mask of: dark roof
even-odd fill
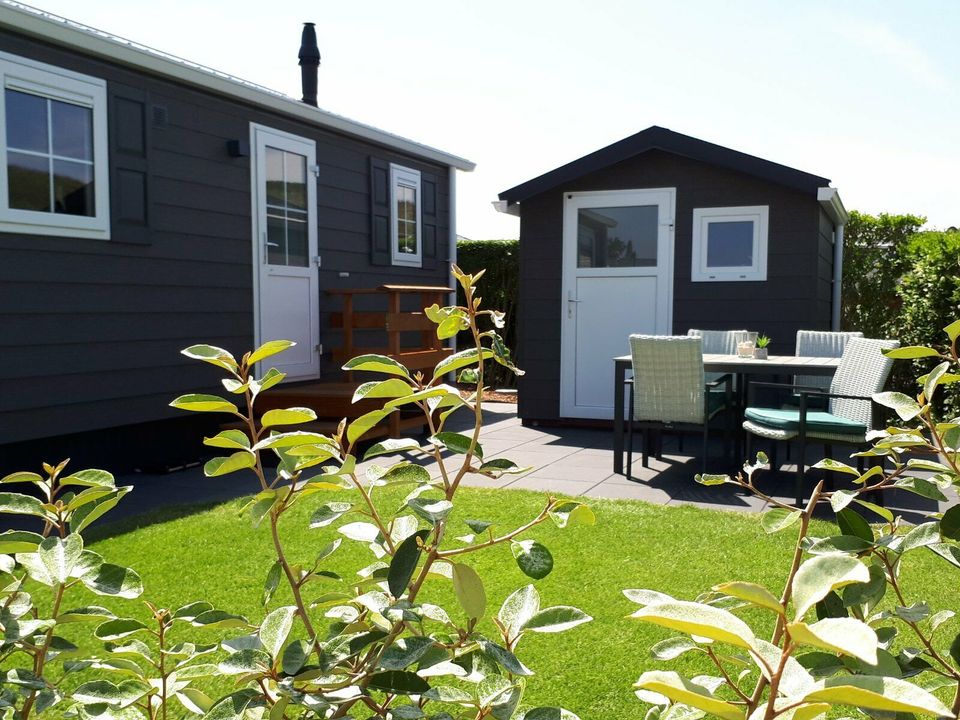
[[[640,132],[501,193],[498,197],[511,203],[517,203],[580,177],[646,152],[656,149],[738,171],[799,190],[816,194],[817,188],[829,186],[829,179],[821,177],[675,132],[659,126],[652,126]]]

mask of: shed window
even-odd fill
[[[394,265],[422,267],[421,221],[421,176],[419,171],[392,164],[390,168],[391,188],[391,233],[392,261]]]
[[[0,96],[0,199],[0,231],[21,233],[109,239],[106,84],[103,80],[0,52],[0,74],[3,92]]]
[[[749,207],[699,208],[693,211],[692,281],[766,281],[769,206],[751,206]]]

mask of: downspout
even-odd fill
[[[457,260],[457,239],[456,216],[456,168],[449,166],[448,171],[448,201],[449,205],[448,218],[448,230],[449,234],[448,241],[448,255],[450,266],[449,280],[453,289],[450,294],[449,305],[453,306],[457,305],[457,282],[453,277],[452,268]],[[450,347],[456,352],[456,334],[450,340]]]
[[[834,254],[833,269],[834,270],[832,304],[832,331],[838,331],[841,329],[841,313],[842,291],[843,263],[844,223],[838,223],[835,228]]]

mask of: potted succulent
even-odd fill
[[[759,335],[756,341],[756,346],[754,350],[754,359],[766,360],[768,357],[768,346],[771,340],[767,335]]]

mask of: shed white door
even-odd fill
[[[296,346],[271,359],[271,363],[291,379],[311,379],[319,376],[319,283],[317,263],[316,177],[313,170],[316,165],[315,142],[258,125],[251,125],[253,156],[252,162],[255,281],[255,332],[257,344],[271,340],[283,339],[296,341]]]
[[[603,192],[566,193],[564,197],[560,412],[562,417],[608,419],[613,417],[613,357],[629,353],[627,336],[633,333],[669,334],[672,326],[673,229],[675,189],[664,189]]]

